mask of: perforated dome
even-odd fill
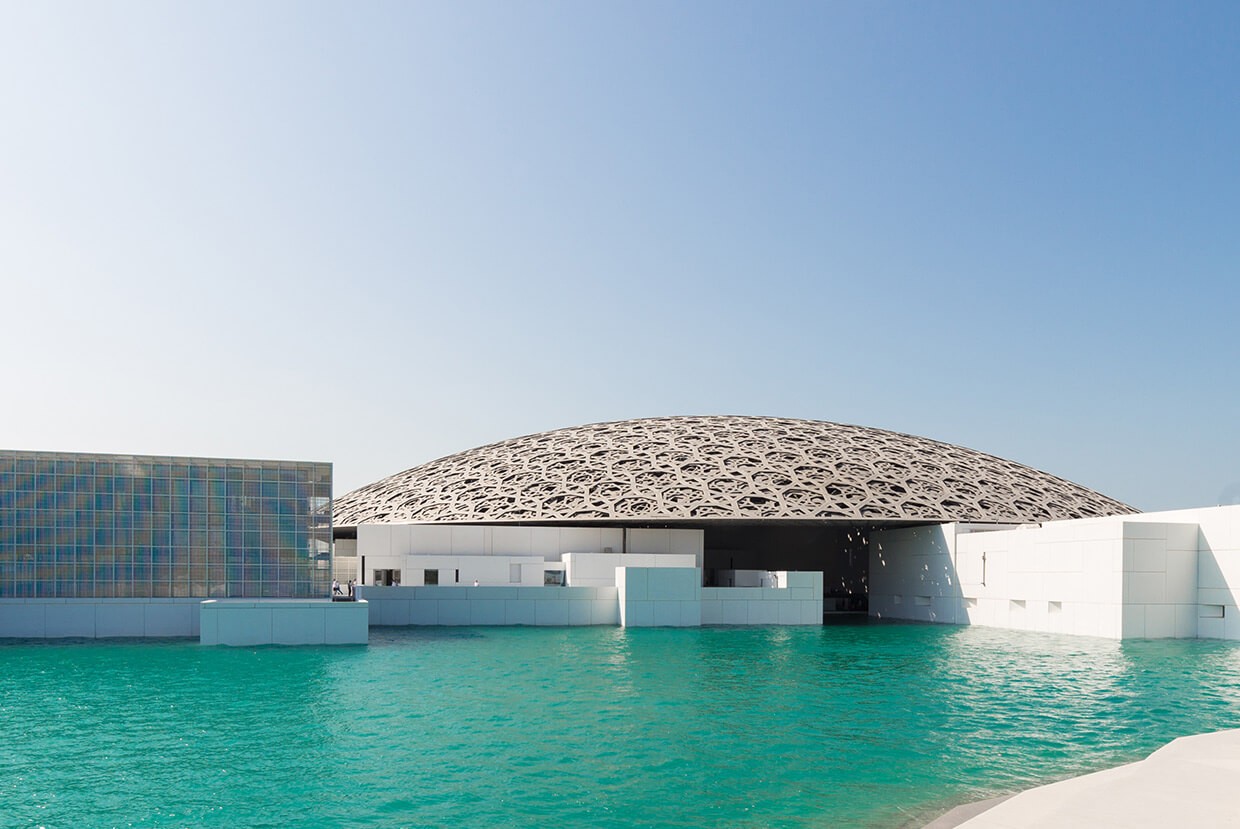
[[[334,524],[344,527],[366,522],[467,522],[702,521],[857,520],[1027,522],[1131,513],[1133,508],[1063,479],[1008,460],[937,441],[877,429],[826,422],[747,416],[695,416],[654,418],[585,425],[515,438],[431,461],[350,492],[334,502]]]

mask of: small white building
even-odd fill
[[[355,556],[362,583],[354,589],[368,603],[371,625],[622,625],[626,627],[724,625],[814,625],[822,622],[822,574],[818,572],[733,572],[729,581],[746,587],[703,587],[703,530],[691,529],[650,529],[577,526],[528,527],[514,526],[382,523],[357,525],[356,547],[341,557]]]
[[[977,625],[1116,638],[1240,638],[1240,506],[1215,507],[1007,526],[955,523],[872,532],[870,538],[869,613],[881,618]]]

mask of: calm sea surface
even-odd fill
[[[0,644],[0,825],[18,827],[655,827],[895,827],[919,825],[952,805],[1140,758],[1174,737],[1240,725],[1240,645],[1213,641],[1115,642],[972,628],[874,623],[813,628],[703,629],[535,628],[374,629],[369,647],[223,649],[182,642]]]

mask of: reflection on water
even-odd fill
[[[590,826],[891,827],[918,824],[950,805],[1138,758],[1177,736],[1240,725],[1240,648],[1228,642],[1124,642],[973,628],[869,623],[812,628],[684,629],[559,628],[376,629],[369,648],[206,649],[187,643],[0,644],[0,795],[13,825],[256,826]]]

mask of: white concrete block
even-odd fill
[[[569,624],[569,602],[563,601],[541,599],[535,602],[535,624],[543,626],[565,626]]]
[[[108,637],[145,637],[145,613],[141,603],[117,601],[113,603],[97,605],[95,625],[96,636],[103,638]],[[222,639],[227,639],[227,634],[232,631],[221,628],[220,633]],[[269,622],[265,629],[264,637],[269,637]]]
[[[199,617],[199,628],[200,644],[207,645],[215,645],[219,643],[218,632],[218,615],[200,610]],[[204,607],[210,602],[203,602]]]
[[[706,625],[720,624],[722,618],[720,601],[716,599],[704,599],[699,603],[700,611],[701,624]]]
[[[1176,603],[1191,604],[1197,602],[1198,553],[1194,550],[1168,550],[1165,589],[1166,601]]]
[[[451,527],[451,553],[458,555],[484,555],[489,553],[487,545],[488,539],[483,526],[459,525]]]
[[[698,571],[685,568],[653,568],[645,573],[647,584],[646,598],[653,600],[682,600],[695,598],[698,590]]]
[[[1167,536],[1167,528],[1165,524],[1160,522],[1138,521],[1124,521],[1123,526],[1124,537],[1130,539],[1154,539],[1166,541]]]
[[[1162,604],[1164,605],[1148,605],[1145,609],[1145,637],[1150,638],[1173,638],[1176,634],[1176,611],[1174,605]]]
[[[1143,604],[1151,604],[1164,603],[1166,599],[1166,577],[1165,572],[1128,572],[1123,575],[1125,587],[1123,599],[1126,603]]]
[[[217,631],[217,643],[238,646],[268,644],[273,641],[272,614],[270,610],[256,607],[237,607],[218,614]],[[102,619],[97,619],[97,628],[103,628]]]
[[[601,600],[596,601],[591,604],[591,623],[595,625],[620,625],[619,604],[614,598],[611,601]]]
[[[1225,618],[1200,618],[1197,620],[1198,638],[1222,639],[1226,638]]]
[[[45,635],[49,638],[74,637],[95,638],[95,605],[91,603],[79,603],[67,602],[56,604],[48,604],[44,606]],[[184,628],[188,631],[190,623],[186,618]],[[166,636],[187,634],[166,634],[153,634]]]
[[[392,556],[391,541],[391,524],[370,524],[364,523],[357,526],[357,547],[359,555],[365,556],[369,559],[377,556],[388,557]]]
[[[169,601],[154,601],[144,606],[144,636],[152,638],[175,637],[188,637],[197,634],[194,623],[199,611],[199,604],[196,600],[191,602]]]
[[[744,600],[735,601],[719,601],[719,625],[749,625],[749,602]]]
[[[1146,605],[1124,605],[1122,611],[1122,618],[1121,637],[1126,638],[1144,638],[1146,634],[1145,617]]]
[[[623,613],[625,627],[649,627],[654,625],[654,617],[653,602],[645,600],[627,602]]]
[[[435,525],[417,524],[410,526],[410,530],[408,553],[419,555],[443,555],[452,553],[452,527],[448,525]]]
[[[671,553],[672,549],[670,530],[666,529],[646,529],[637,528],[628,530],[628,552],[633,553]]]
[[[779,623],[778,610],[775,602],[758,600],[747,602],[748,618],[748,625],[773,625]]]
[[[652,625],[657,626],[680,626],[680,603],[675,601],[652,601]]]
[[[601,528],[587,527],[561,527],[559,531],[558,549],[562,552],[584,552],[603,553]],[[621,553],[620,547],[614,547],[612,552]]]
[[[519,598],[505,601],[505,625],[536,625],[536,601],[524,600]]]
[[[407,555],[411,552],[412,542],[412,525],[406,524],[388,524],[390,536],[390,554],[396,556],[403,556]]]
[[[704,551],[704,530],[674,529],[670,531],[670,546],[669,551],[674,554],[691,555],[695,557],[695,566],[701,567],[701,557]]]
[[[693,601],[679,601],[680,615],[679,626],[694,627],[702,625],[701,605],[700,601],[695,600]]]
[[[274,611],[271,618],[272,632],[272,644],[294,645],[321,644],[326,641],[326,615],[323,608],[298,607],[284,612]]]
[[[1125,570],[1136,572],[1165,572],[1167,564],[1166,539],[1124,539],[1125,555]]]
[[[1204,604],[1233,605],[1237,604],[1235,595],[1230,589],[1198,589],[1198,602]]]
[[[592,607],[593,601],[589,600],[569,600],[569,607],[568,624],[576,626],[593,624],[592,617]]]
[[[625,596],[627,601],[638,600],[645,600],[649,598],[648,583],[648,570],[644,568],[623,567],[625,568],[617,568],[618,575],[623,569],[624,573]],[[619,576],[617,576],[617,584],[619,584]]]
[[[496,526],[491,528],[491,555],[502,555],[529,556],[533,555],[533,528],[512,526]],[[540,559],[546,557],[539,555]]]
[[[471,606],[474,602],[466,601],[462,595],[460,599],[454,600],[441,599],[437,601],[438,613],[438,625],[463,626],[470,624]]]
[[[560,547],[560,529],[556,527],[531,527],[530,532],[530,554],[540,556],[546,560],[562,560],[562,553],[567,551]]]
[[[494,598],[496,599],[473,599],[469,601],[470,625],[505,625],[505,599]]]
[[[1195,523],[1189,524],[1167,524],[1167,549],[1172,550],[1186,550],[1197,551],[1201,537],[1200,527]]]
[[[436,600],[427,598],[417,598],[410,602],[409,609],[408,624],[415,625],[437,625],[441,624],[439,617],[439,604]]]
[[[1198,634],[1198,609],[1196,603],[1192,604],[1178,604],[1173,606],[1175,615],[1175,630],[1174,637],[1179,638],[1195,638]]]
[[[1222,565],[1219,559],[1219,554],[1211,550],[1203,550],[1198,556],[1198,587],[1204,589],[1228,589],[1227,579],[1224,575]]]
[[[326,619],[324,644],[330,645],[353,644],[363,644],[368,641],[367,612],[363,601],[352,603],[338,603],[328,606],[325,610]]]

